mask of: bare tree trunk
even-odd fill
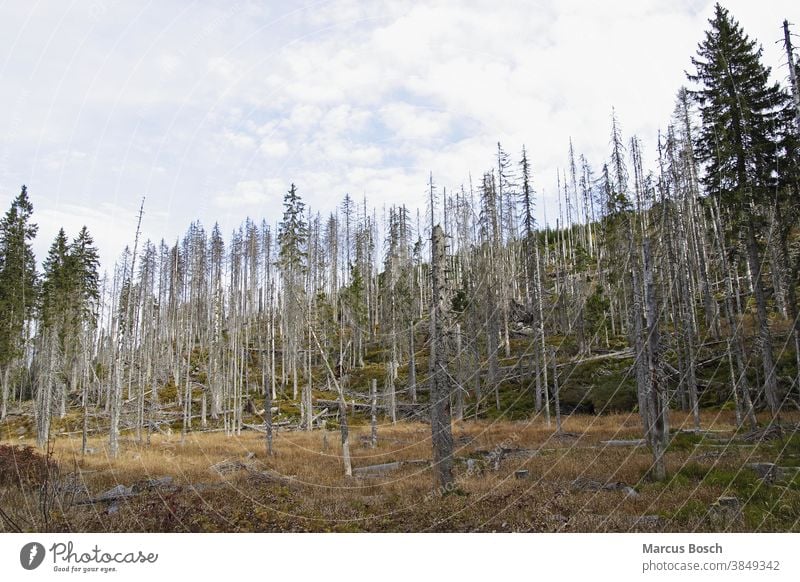
[[[265,409],[264,413],[266,440],[266,451],[269,456],[273,456],[273,430],[272,407],[273,396],[270,387],[265,384],[264,386],[265,392]]]
[[[798,133],[800,133],[800,81],[796,74],[794,58],[794,54],[788,20],[784,20],[783,23],[785,50],[787,54],[787,62],[790,73],[791,93],[793,98],[795,110],[795,121]]]
[[[89,342],[85,340],[82,351],[83,361],[81,379],[81,387],[83,415],[81,452],[83,456],[87,453],[88,442],[89,416],[89,383],[88,372],[89,360],[88,356]]]
[[[551,359],[553,371],[553,390],[557,432],[559,435],[562,431],[561,418],[558,377],[557,368],[557,363],[555,349],[551,349]]]
[[[304,402],[305,416],[304,422],[307,431],[312,431],[313,427],[313,413],[312,390],[311,354],[311,324],[309,323],[309,346],[307,358],[307,375],[308,379],[307,386],[305,386],[302,394]],[[311,312],[309,307],[309,321]]]
[[[656,300],[650,252],[649,238],[645,237],[643,245],[644,279],[648,342],[647,350],[648,370],[648,378],[647,383],[649,402],[648,435],[654,458],[653,469],[653,475],[656,480],[664,480],[666,476],[666,469],[664,456],[669,439],[669,418],[668,397],[665,384],[662,380],[659,361],[660,355],[660,340],[658,326],[658,306]]]
[[[339,406],[341,439],[344,470],[347,477],[352,477],[352,467],[349,443],[349,431],[347,421],[347,409],[342,388],[336,377],[316,334],[312,326],[310,329],[312,337],[318,350],[321,355],[329,376],[332,380],[337,391]]]
[[[756,303],[756,310],[758,318],[759,330],[764,376],[764,389],[767,402],[773,419],[778,419],[780,411],[780,403],[778,399],[772,348],[772,341],[767,318],[766,301],[761,280],[761,264],[755,234],[755,226],[751,216],[748,222],[746,237],[747,241],[746,246],[751,275],[752,285]]]
[[[44,364],[44,370],[40,370],[40,376],[38,380],[39,389],[37,396],[37,446],[44,448],[47,444],[49,440],[52,410],[53,384],[54,369],[55,363],[55,332],[51,330],[45,332],[43,350],[47,352],[46,360]]]
[[[376,448],[378,439],[377,428],[377,380],[372,378],[370,389],[371,417],[371,448]]]
[[[342,453],[345,474],[348,478],[352,476],[352,468],[349,444],[349,432],[347,414],[347,407],[342,393],[340,389],[339,394],[339,405],[340,425]]]
[[[445,243],[444,234],[440,226],[436,225],[432,230],[431,309],[432,329],[430,361],[430,403],[434,477],[436,486],[447,488],[453,483],[452,466],[453,444],[451,424],[450,397],[451,390],[449,374],[447,370],[447,348],[445,322],[447,316],[444,295],[443,269],[445,260]]]
[[[397,418],[396,396],[394,379],[393,364],[389,362],[384,392],[385,393],[386,411],[393,424],[396,424]]]
[[[733,387],[732,394],[735,405],[735,410],[736,426],[738,427],[742,426],[743,418],[741,402],[738,396],[737,382],[736,373],[735,373],[732,354],[731,342],[729,338],[728,343],[727,356],[731,381]]]
[[[416,358],[415,353],[415,325],[412,317],[409,329],[409,342],[408,385],[408,389],[412,404],[416,404],[417,400]]]
[[[456,362],[457,367],[456,374],[455,407],[455,417],[458,422],[464,419],[464,399],[463,372],[465,365],[462,350],[462,342],[461,325],[457,323],[455,326]]]
[[[10,363],[4,367],[0,376],[0,382],[2,385],[2,400],[0,403],[0,421],[4,421],[7,416],[7,407],[9,396],[9,385],[11,364]]]
[[[757,422],[747,380],[743,345],[741,335],[740,326],[737,321],[737,316],[740,312],[737,307],[738,301],[734,301],[735,294],[732,279],[732,268],[728,263],[724,241],[724,236],[717,202],[712,197],[712,224],[717,242],[721,269],[724,274],[725,284],[725,309],[730,333],[729,350],[733,350],[733,355],[737,368],[737,380],[734,384],[733,390],[740,390],[745,414],[752,428],[757,428]]]
[[[540,268],[539,246],[535,243],[536,283],[536,300],[538,304],[536,307],[538,313],[537,328],[536,332],[539,340],[539,359],[541,363],[542,382],[543,392],[541,396],[544,400],[544,404],[546,423],[549,428],[550,424],[550,409],[548,389],[548,377],[546,355],[546,349],[544,325],[543,296],[542,282]],[[539,382],[537,373],[537,383]]]

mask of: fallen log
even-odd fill
[[[610,447],[618,447],[631,446],[635,447],[646,446],[646,442],[645,439],[616,439],[612,440],[600,441],[602,445]]]
[[[419,459],[421,460],[398,461],[367,466],[363,467],[353,468],[353,475],[359,477],[370,477],[383,475],[400,469],[402,467],[415,465],[420,466],[426,466],[430,465],[430,461],[426,459]]]

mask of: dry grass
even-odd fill
[[[612,447],[601,444],[606,439],[637,439],[641,433],[640,421],[636,415],[574,416],[565,420],[561,437],[541,419],[530,421],[469,421],[453,425],[456,445],[455,487],[447,492],[433,491],[431,470],[424,464],[410,464],[390,473],[369,478],[347,478],[343,475],[338,431],[280,432],[276,434],[274,457],[266,454],[263,434],[248,431],[230,438],[219,432],[168,436],[154,435],[149,446],[124,435],[119,459],[109,457],[105,439],[91,438],[92,455],[80,455],[80,437],[55,439],[52,456],[60,466],[60,479],[79,484],[85,493],[55,496],[46,524],[41,518],[35,490],[0,490],[0,508],[17,508],[19,529],[70,531],[685,531],[721,529],[720,524],[709,521],[707,509],[721,494],[731,494],[731,485],[712,477],[692,477],[700,469],[715,472],[708,475],[737,474],[746,462],[770,460],[779,452],[774,446],[746,447],[690,442],[667,453],[670,476],[668,483],[653,483],[646,478],[652,455],[646,447]],[[401,423],[380,426],[378,449],[368,447],[368,426],[351,429],[353,466],[430,459],[430,428],[423,424]],[[797,482],[783,486],[769,486],[771,505],[750,513],[750,499],[743,499],[745,520],[725,525],[723,530],[798,530],[800,512]],[[173,478],[173,487],[145,492],[117,503],[75,504],[84,496],[95,496],[119,484],[128,486],[165,475]],[[703,413],[703,426],[724,440],[734,432],[732,412]],[[638,496],[630,499],[620,490],[575,490],[571,483],[578,478],[604,483],[622,482],[637,489]],[[210,467],[223,460],[240,460],[247,467],[222,476]],[[525,449],[534,455],[505,456],[494,469],[499,449]],[[688,426],[686,416],[673,412],[672,427]],[[283,476],[289,479],[264,478],[265,470]],[[515,470],[527,469],[527,478],[515,479]],[[750,497],[762,504],[760,485]],[[25,439],[16,439],[17,444],[31,444]]]

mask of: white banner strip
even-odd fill
[[[0,580],[97,580],[141,582],[145,580],[315,580],[359,582],[426,580],[532,580],[550,576],[558,580],[598,579],[631,580],[726,580],[739,581],[800,580],[798,536],[793,534],[56,534],[0,534]]]

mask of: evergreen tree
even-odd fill
[[[77,311],[76,315],[82,321],[93,321],[96,317],[96,309],[99,298],[99,255],[93,239],[86,226],[83,226],[78,235],[71,244],[69,254],[70,267],[73,271],[75,300]]]
[[[60,332],[65,332],[67,315],[70,305],[71,295],[75,273],[72,268],[66,234],[62,228],[58,233],[43,264],[43,277],[41,293],[40,320],[42,329],[51,329],[55,328]]]
[[[286,194],[284,198],[284,216],[279,228],[278,241],[280,246],[279,255],[280,268],[297,275],[301,275],[305,264],[305,247],[308,237],[308,227],[304,219],[304,204],[299,196],[295,185],[291,184],[290,190]]]
[[[699,133],[696,153],[706,166],[702,180],[709,193],[720,197],[720,202],[737,214],[749,213],[750,205],[759,203],[762,197],[775,183],[774,171],[779,153],[778,138],[781,119],[785,117],[790,100],[777,84],[769,82],[770,69],[761,63],[762,50],[745,33],[725,8],[717,4],[711,25],[698,49],[698,56],[692,59],[697,74],[687,76],[702,87],[691,93],[700,106],[703,124]]]
[[[26,324],[33,317],[37,299],[37,281],[35,259],[30,242],[35,238],[38,228],[31,220],[33,208],[27,194],[27,188],[23,185],[20,193],[13,201],[10,208],[0,223],[0,323],[0,381],[2,385],[2,401],[0,405],[0,417],[5,418],[9,391],[10,375],[15,361],[23,354],[26,338]]]
[[[304,204],[299,196],[295,185],[291,184],[290,189],[284,197],[284,215],[279,227],[278,239],[279,247],[278,263],[283,279],[283,286],[285,338],[293,384],[293,397],[297,397],[297,363],[300,339],[302,335],[302,318],[304,282],[306,263],[306,248],[308,237],[308,227],[304,217]]]
[[[698,48],[698,56],[692,60],[697,72],[687,77],[701,87],[692,94],[700,106],[703,123],[698,136],[697,154],[706,166],[702,181],[709,194],[716,197],[730,218],[728,227],[744,240],[750,269],[758,319],[764,378],[764,391],[771,413],[776,416],[781,406],[778,397],[765,293],[761,279],[761,252],[758,245],[758,236],[763,228],[767,209],[763,207],[763,202],[773,199],[778,182],[775,170],[782,152],[779,132],[789,104],[788,97],[777,84],[769,82],[770,69],[761,63],[761,49],[748,37],[726,9],[717,4],[711,26]]]
[[[533,198],[534,194],[531,184],[531,170],[525,146],[523,144],[522,153],[522,157],[520,161],[521,181],[521,188],[519,195],[522,208],[522,222],[526,239],[530,239],[533,235],[535,224],[534,209],[535,203]]]

